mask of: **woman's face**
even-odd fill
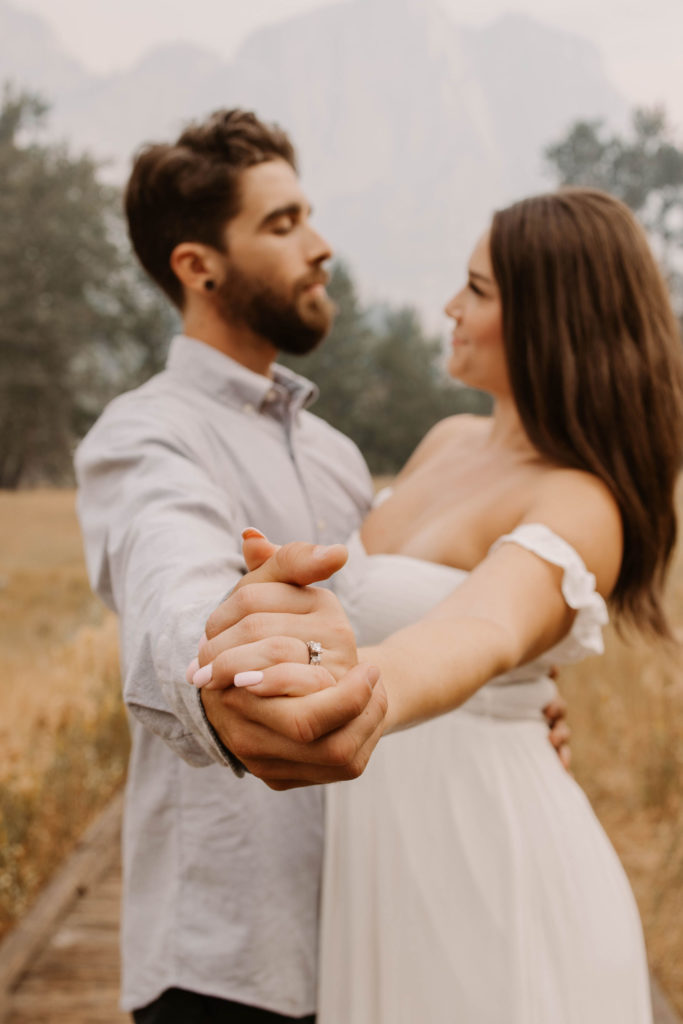
[[[483,390],[493,395],[509,394],[510,388],[503,342],[501,300],[492,270],[489,248],[489,232],[485,232],[475,247],[469,260],[467,284],[446,304],[445,313],[456,322],[452,338],[452,349],[447,365],[449,375],[471,387]]]

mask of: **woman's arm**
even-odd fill
[[[570,630],[574,615],[561,594],[562,570],[514,543],[505,543],[481,562],[464,583],[422,619],[373,647],[354,652],[339,626],[341,609],[332,610],[330,593],[309,594],[306,606],[285,584],[310,556],[307,546],[299,545],[295,553],[282,548],[269,564],[251,578],[271,580],[270,587],[249,587],[248,600],[227,602],[206,629],[210,640],[202,655],[205,662],[215,658],[211,686],[231,685],[235,673],[250,668],[263,672],[263,678],[251,686],[254,694],[278,694],[282,636],[289,637],[290,662],[287,669],[290,686],[293,672],[316,687],[304,641],[320,638],[326,651],[325,657],[337,679],[344,666],[352,667],[357,657],[380,668],[389,703],[385,732],[402,728],[454,709],[491,678],[529,661],[555,645]],[[621,524],[617,506],[602,484],[586,474],[569,471],[548,474],[547,484],[539,487],[521,522],[542,523],[570,543],[596,577],[598,591],[607,597],[615,583],[621,559]],[[249,667],[244,661],[246,635],[251,646]]]
[[[378,667],[386,684],[389,706],[384,731],[400,729],[457,707],[491,678],[529,662],[554,646],[569,632],[575,616],[561,592],[563,569],[512,542],[503,544],[480,563],[466,580],[448,597],[417,622],[385,639],[381,644],[359,650],[360,657]],[[538,490],[521,523],[543,523],[573,547],[596,578],[597,591],[607,598],[617,580],[622,554],[622,531],[618,507],[605,487],[593,477],[573,471],[552,473]]]
[[[488,557],[456,591],[420,620],[385,639],[381,644],[359,650],[359,657],[379,668],[386,685],[389,707],[384,730],[390,732],[442,714],[460,705],[488,680],[511,670],[554,646],[571,628],[575,613],[566,605],[560,590],[562,570],[510,542]]]

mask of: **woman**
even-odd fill
[[[455,325],[448,372],[495,397],[491,420],[456,417],[435,426],[349,546],[349,560],[335,586],[356,630],[362,657],[380,668],[388,696],[387,731],[359,781],[329,788],[321,964],[320,1024],[409,1024],[454,1021],[476,1024],[643,1024],[651,1019],[646,960],[635,903],[616,856],[585,798],[548,746],[541,711],[552,692],[548,667],[598,652],[608,599],[616,616],[659,638],[670,636],[660,596],[676,533],[673,493],[683,440],[683,373],[679,335],[663,283],[642,233],[625,205],[595,190],[568,190],[522,201],[498,213],[471,256],[467,283],[445,308]],[[252,692],[278,693],[278,670],[264,654]],[[292,661],[307,660],[308,617],[300,615]],[[318,631],[325,664],[340,663],[335,639]],[[246,543],[250,565],[270,549],[257,538]],[[234,681],[226,670],[214,672],[213,687]]]

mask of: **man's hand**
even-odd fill
[[[308,585],[328,578],[344,564],[348,553],[340,544],[326,549],[308,544],[272,545],[256,530],[245,531],[244,556],[250,571],[207,621],[206,639],[200,646],[200,672],[191,671],[196,685],[202,686],[202,699],[207,716],[224,744],[254,774],[275,790],[352,779],[361,774],[383,730],[388,701],[376,668],[357,664],[355,637],[340,604],[331,592]],[[321,665],[310,665],[306,640],[318,640],[323,648]]]
[[[571,731],[566,721],[567,707],[566,701],[558,694],[552,702],[545,707],[543,711],[549,726],[549,739],[556,751],[564,768],[568,771],[570,770],[571,758],[570,737]],[[553,676],[555,679],[556,672]]]
[[[225,690],[203,690],[201,696],[207,716],[223,742],[251,773],[263,780],[270,788],[278,790],[356,778],[362,773],[374,748],[382,733],[387,707],[387,698],[377,670],[371,666],[358,664],[336,684],[301,697],[257,697],[246,688],[231,687]]]

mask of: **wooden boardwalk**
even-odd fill
[[[121,797],[120,793],[88,831],[69,859],[43,893],[35,906],[0,947],[0,1024],[130,1024],[131,1017],[118,1011],[118,976],[119,968],[118,929],[120,890],[120,835]],[[653,1001],[656,1024],[682,1024],[654,980]]]
[[[87,832],[32,909],[0,947],[0,1024],[130,1024],[131,1018],[118,1010],[118,985],[119,965],[118,928],[121,885],[120,868],[120,833],[122,798],[119,793]]]

